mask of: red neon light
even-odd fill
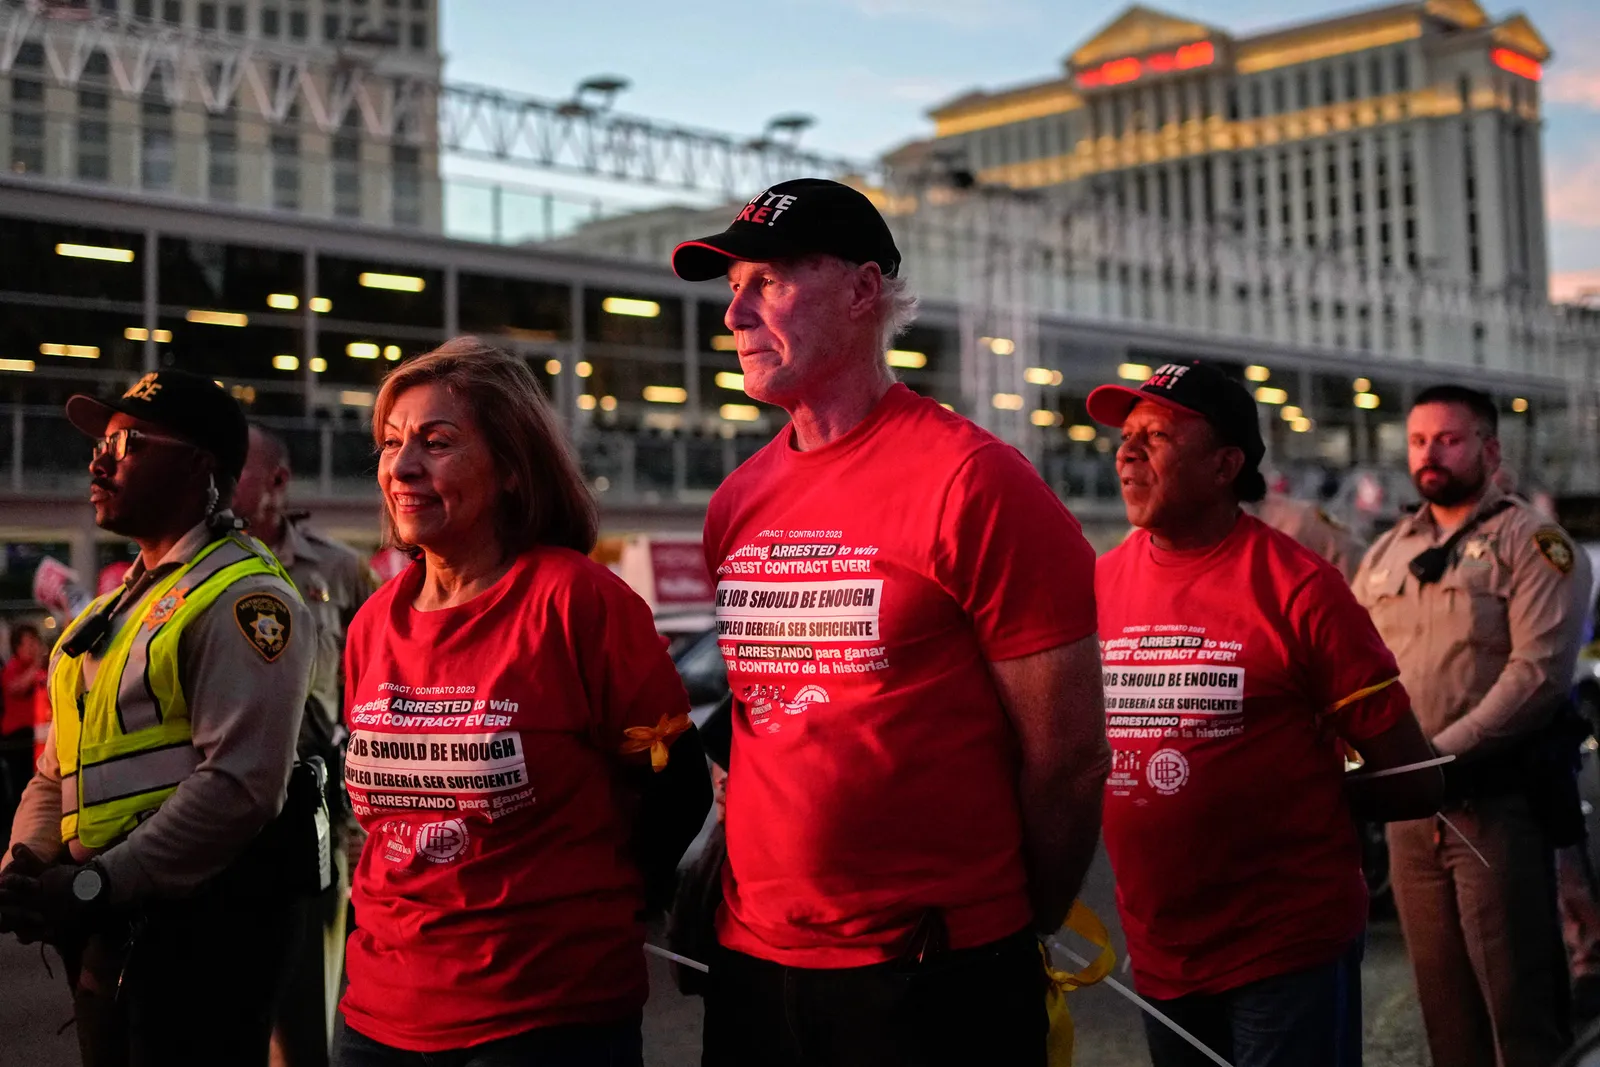
[[[1176,51],[1152,55],[1141,59],[1130,57],[1115,59],[1078,74],[1077,81],[1081,88],[1094,88],[1122,84],[1137,80],[1147,73],[1160,74],[1212,65],[1216,59],[1216,49],[1210,41],[1202,41],[1180,47]]]
[[[1496,48],[1491,51],[1490,58],[1494,64],[1509,72],[1533,81],[1540,81],[1542,77],[1542,68],[1541,64],[1525,56],[1504,48]]]

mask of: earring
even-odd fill
[[[215,514],[220,495],[216,485],[214,474],[208,474],[208,481],[206,514],[208,518]]]

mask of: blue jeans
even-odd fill
[[[1226,992],[1150,1001],[1171,1019],[1235,1067],[1361,1067],[1362,1036],[1360,978],[1364,939],[1358,939],[1338,960],[1322,966],[1263,979]],[[1214,1067],[1214,1063],[1162,1023],[1145,1014],[1144,1021],[1153,1067]]]
[[[636,1015],[620,1023],[552,1026],[466,1048],[426,1053],[393,1048],[360,1034],[341,1021],[336,1038],[333,1061],[336,1067],[642,1067],[642,1016]]]

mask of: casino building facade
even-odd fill
[[[1265,246],[1331,256],[1376,275],[1390,270],[1470,283],[1488,292],[1546,295],[1548,276],[1540,137],[1540,77],[1552,51],[1524,14],[1494,20],[1473,0],[1424,0],[1304,22],[1271,32],[1244,36],[1135,5],[1066,57],[1060,74],[1008,88],[971,92],[933,108],[934,137],[910,149],[958,161],[984,182],[1031,189],[1067,188],[1161,220],[1215,224]]]

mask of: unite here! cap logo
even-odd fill
[[[1183,365],[1169,363],[1163,365],[1157,369],[1146,384],[1144,388],[1172,389],[1190,368]]]
[[[748,222],[756,224],[774,225],[779,215],[794,205],[799,198],[794,195],[774,193],[768,190],[756,195],[746,205],[733,222]]]

